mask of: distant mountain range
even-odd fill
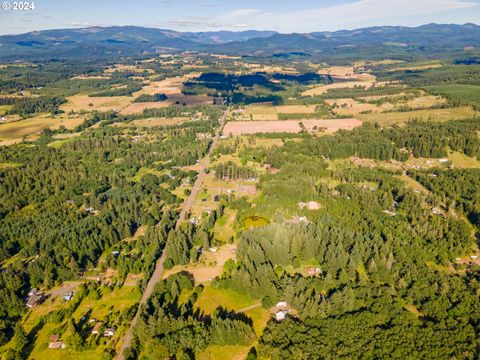
[[[440,57],[447,52],[461,54],[466,48],[470,51],[476,52],[480,46],[480,26],[474,24],[450,25],[429,24],[418,27],[381,26],[354,30],[344,30],[332,32],[317,32],[305,34],[282,34],[271,31],[253,31],[233,32],[229,31],[207,32],[184,32],[131,26],[115,27],[93,27],[78,29],[66,29],[39,31],[18,35],[0,36],[0,58],[5,60],[26,59],[26,60],[85,57],[110,57],[162,53],[176,51],[201,51],[249,56],[307,56],[338,59],[359,58],[381,58],[385,56],[408,57]]]

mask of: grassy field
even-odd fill
[[[471,157],[468,156],[459,152],[449,152],[448,159],[451,161],[453,166],[457,168],[466,169],[480,168],[480,161],[475,158]]]
[[[245,109],[244,113],[240,113],[237,117],[238,120],[252,120],[256,121],[263,120],[278,120],[278,117],[276,107],[269,105],[247,105]]]
[[[213,230],[214,234],[214,238],[215,238],[225,243],[229,241],[234,237],[235,233],[233,229],[236,215],[234,211],[228,209],[225,213],[216,223]]]
[[[368,122],[376,122],[383,126],[388,126],[396,124],[398,125],[402,125],[413,119],[419,119],[435,121],[446,121],[454,119],[459,119],[472,118],[475,114],[474,110],[470,107],[467,106],[463,107],[458,107],[442,109],[431,109],[400,112],[378,113],[360,114],[356,117],[360,120]]]
[[[67,98],[67,103],[61,105],[60,109],[68,113],[71,111],[75,112],[86,111],[92,111],[94,110],[104,112],[114,110],[119,111],[130,105],[134,98],[126,96],[108,97],[90,97],[87,95],[75,95]]]
[[[88,310],[92,309],[91,317],[98,319],[103,319],[113,310],[117,311],[126,309],[132,306],[138,302],[141,296],[138,286],[125,286],[108,292],[106,287],[103,290],[103,294],[99,300],[94,300],[87,297],[87,298],[83,300],[74,313],[73,316],[76,320],[80,319]]]
[[[396,177],[403,181],[406,187],[423,194],[428,195],[429,191],[422,185],[418,182],[409,176],[407,175],[401,175]]]
[[[253,326],[257,336],[261,334],[271,316],[268,310],[262,308],[259,300],[255,300],[246,295],[231,289],[216,289],[208,285],[204,287],[203,291],[194,306],[199,309],[205,314],[211,314],[220,306],[227,310],[242,311],[253,320]]]
[[[275,108],[277,112],[277,113],[290,114],[297,114],[301,113],[303,114],[314,113],[316,108],[316,105],[285,105],[281,106],[276,106]]]
[[[0,124],[0,141],[16,139],[21,139],[25,137],[29,138],[39,134],[43,130],[47,128],[55,129],[63,125],[68,129],[72,129],[84,121],[83,117],[70,116],[66,115],[58,116],[53,117],[49,115],[40,115],[35,117],[3,124]]]
[[[12,106],[13,105],[0,105],[0,115],[2,115],[6,114],[6,112],[10,110]]]
[[[140,182],[141,178],[145,175],[148,174],[152,174],[156,176],[159,176],[163,174],[165,172],[154,169],[148,168],[145,168],[143,167],[139,169],[137,173],[131,180],[136,182]]]
[[[249,352],[250,346],[209,346],[206,350],[201,353],[197,354],[196,359],[199,360],[242,360],[246,358]]]
[[[244,294],[235,291],[231,289],[218,289],[211,286],[205,286],[202,293],[195,304],[195,308],[199,309],[206,314],[211,314],[220,306],[228,310],[238,311],[238,310],[249,307],[257,303],[257,301]]]

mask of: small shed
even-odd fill
[[[109,328],[105,329],[103,336],[106,337],[111,337],[115,335],[116,329],[114,328]]]
[[[97,322],[94,326],[91,332],[93,335],[97,335],[99,334],[101,329],[103,325],[103,322]]]

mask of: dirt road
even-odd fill
[[[131,346],[133,338],[133,331],[138,321],[142,307],[146,304],[147,301],[152,294],[155,286],[162,278],[164,268],[163,265],[166,258],[166,252],[164,251],[159,259],[158,259],[155,270],[150,279],[141,298],[138,309],[125,335],[119,352],[117,358],[119,360],[124,360],[123,351]],[[220,125],[217,131],[207,154],[201,162],[201,169],[193,186],[190,194],[186,201],[183,203],[179,218],[176,224],[177,230],[185,220],[186,215],[190,209],[201,188],[204,179],[206,174],[205,170],[210,165],[210,157],[218,142],[219,137],[222,133],[228,111],[228,108],[220,119]]]

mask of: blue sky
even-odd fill
[[[34,0],[35,10],[28,12],[0,11],[0,34],[14,34],[43,29],[84,27],[91,26],[130,25],[164,28],[182,31],[204,31],[229,30],[240,31],[249,29],[274,30],[281,32],[307,32],[357,28],[378,25],[394,25],[415,26],[431,22],[463,24],[467,22],[480,23],[480,0],[343,0],[337,1],[325,0],[203,0],[42,0]],[[15,0],[5,0],[10,3]]]

